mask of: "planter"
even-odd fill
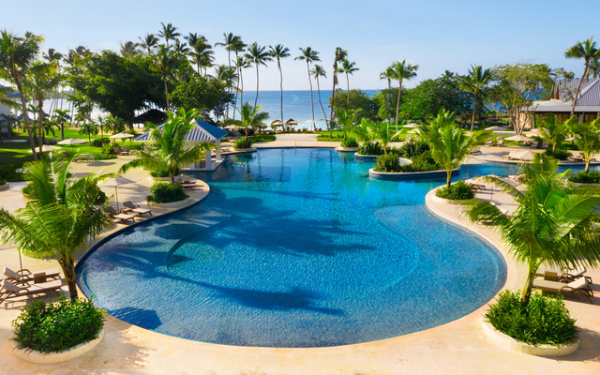
[[[378,172],[373,170],[375,169],[369,169],[369,177],[374,179],[396,181],[416,180],[431,179],[435,179],[446,178],[447,174],[445,170],[439,170],[420,172]],[[452,176],[457,176],[460,172],[460,166],[452,171]]]
[[[0,185],[0,191],[5,191],[9,189],[9,183],[4,183],[6,184]]]
[[[180,201],[170,202],[166,203],[162,203],[150,202],[146,201],[148,207],[151,208],[177,208],[181,207],[186,206],[193,203],[195,201],[190,198],[187,198]]]
[[[374,160],[381,155],[363,155],[356,153],[355,154],[355,159],[359,159]]]
[[[335,148],[335,151],[342,152],[356,152],[358,148],[359,147],[347,147],[339,146]]]
[[[235,148],[232,150],[236,153],[252,153],[257,151],[257,149],[255,148]]]
[[[19,349],[15,347],[14,352],[15,356],[26,361],[39,364],[54,364],[63,362],[82,356],[96,347],[104,337],[105,332],[103,328],[99,335],[99,337],[93,340],[79,345],[61,352],[44,353],[33,350],[23,349]]]
[[[484,319],[483,322],[483,329],[486,334],[501,347],[525,354],[540,356],[556,357],[569,355],[576,351],[580,343],[579,338],[575,343],[556,346],[550,345],[542,345],[536,346],[518,341],[507,335],[495,329],[492,324]]]

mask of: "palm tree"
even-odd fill
[[[299,48],[302,54],[294,59],[297,60],[305,60],[307,65],[307,71],[310,89],[311,101],[311,106],[313,126],[316,130],[314,111],[314,106],[312,85],[310,69],[310,64],[316,61],[320,61],[319,54],[316,50],[315,52],[310,46],[305,48]]]
[[[582,82],[587,75],[587,72],[591,61],[596,59],[600,57],[600,49],[596,48],[596,43],[591,36],[590,38],[582,42],[578,42],[567,50],[565,53],[565,57],[570,58],[584,58],[584,71],[579,82],[576,90],[570,115],[573,116],[575,111],[575,108],[580,91]]]
[[[238,56],[235,63],[235,67],[238,72],[238,78],[239,76],[238,83],[236,89],[236,94],[234,106],[237,106],[238,101],[237,100],[237,95],[239,90],[240,98],[240,102],[243,103],[243,94],[244,90],[243,83],[243,70],[252,66],[247,59],[243,56]],[[234,119],[235,117],[235,110],[234,112]]]
[[[598,219],[594,210],[600,203],[600,196],[583,194],[578,194],[560,180],[568,171],[560,175],[555,174],[558,167],[557,160],[542,153],[536,153],[531,164],[522,166],[527,186],[526,192],[522,192],[513,186],[498,178],[487,177],[486,181],[492,182],[514,197],[518,205],[517,210],[509,217],[500,212],[498,208],[485,201],[472,201],[466,211],[471,221],[489,221],[500,230],[510,252],[520,261],[527,264],[527,277],[521,296],[523,303],[528,304],[532,290],[534,279],[542,262],[559,268],[578,266],[586,264],[596,268],[600,259],[600,235],[593,225],[593,221]]]
[[[73,181],[69,174],[70,161],[55,156],[48,161],[44,160],[25,164],[26,176],[30,183],[26,206],[18,210],[12,215],[4,210],[0,210],[0,237],[4,243],[12,242],[18,245],[19,250],[26,255],[36,258],[54,257],[59,263],[68,285],[71,301],[77,299],[76,276],[74,268],[74,254],[93,242],[97,236],[113,225],[110,219],[103,214],[107,206],[105,194],[97,187],[97,182],[108,176],[95,176],[91,174]]]
[[[252,107],[250,103],[246,102],[240,109],[240,120],[235,123],[243,127],[246,129],[245,134],[245,139],[248,139],[248,127],[253,128],[260,125],[269,118],[269,113],[265,112],[258,111],[265,106],[261,105],[257,107]]]
[[[44,59],[49,63],[55,63],[57,70],[60,75],[61,69],[60,63],[64,57],[64,55],[53,48],[49,48],[48,52],[43,54]],[[49,112],[51,112],[58,107],[58,100],[59,94],[62,95],[57,88],[55,94],[55,98],[50,107]],[[63,80],[61,77],[61,82]]]
[[[334,107],[333,103],[335,102],[335,89],[338,82],[337,76],[338,70],[339,72],[338,66],[339,62],[347,57],[347,51],[342,49],[341,47],[336,47],[335,55],[333,65],[333,84],[331,100],[331,106],[330,119],[332,123],[329,129],[333,128],[334,116]]]
[[[399,61],[392,64],[390,67],[392,70],[393,78],[398,80],[399,85],[398,89],[398,93],[396,109],[396,120],[395,118],[396,131],[398,131],[399,110],[401,98],[402,83],[404,79],[409,79],[413,78],[417,75],[416,70],[418,69],[418,65],[407,64],[405,60],[401,62]]]
[[[233,44],[231,49],[235,54],[235,65],[237,72],[238,77],[242,77],[242,70],[245,66],[250,67],[250,63],[247,59],[240,65],[240,58],[239,54],[245,51],[245,48],[248,46],[242,42],[241,38],[236,39]],[[236,90],[234,106],[237,106],[237,98],[240,84],[239,79],[235,88]],[[235,110],[233,113],[233,117],[235,120]],[[228,104],[227,111],[229,111],[229,102]],[[241,101],[243,104],[243,97]]]
[[[592,78],[596,79],[600,77],[600,56],[596,58],[595,58],[590,61],[589,70],[587,74],[587,80],[589,80],[590,76],[590,74]]]
[[[592,158],[595,154],[600,153],[600,119],[597,119],[589,124],[573,124],[572,129],[577,147],[583,153],[585,160],[585,168],[584,173],[588,175],[590,163]]]
[[[177,67],[178,63],[177,59],[174,52],[170,50],[163,45],[160,45],[157,54],[155,55],[154,62],[153,70],[158,72],[162,75],[164,84],[166,104],[166,108],[168,111],[170,107],[169,100],[167,81],[167,76],[171,71]]]
[[[188,43],[192,49],[191,54],[197,66],[197,73],[200,74],[200,70],[202,67],[206,68],[208,63],[212,62],[213,58],[214,51],[212,51],[212,46],[210,45],[205,37],[194,33],[190,33],[189,36],[183,37],[188,40]]]
[[[362,110],[362,107],[355,110],[345,110],[342,108],[336,108],[336,118],[338,119],[338,123],[343,133],[343,141],[342,145],[347,145],[347,135],[354,131],[356,122],[359,114]]]
[[[232,33],[224,33],[224,41],[223,43],[219,42],[215,43],[215,46],[224,46],[228,53],[228,66],[231,67],[231,51],[235,49],[236,44],[241,41],[241,40],[240,36],[237,36]]]
[[[553,114],[547,114],[540,124],[538,118],[534,116],[534,120],[536,124],[536,128],[539,128],[541,139],[552,146],[552,152],[555,152],[557,147],[568,138],[570,132],[571,126],[577,122],[577,117],[573,115],[569,120],[562,122],[558,121],[558,117]]]
[[[27,131],[34,160],[38,160],[32,133],[31,132],[30,123],[26,104],[27,102],[24,93],[21,79],[28,74],[40,49],[40,44],[45,40],[41,37],[27,32],[26,37],[22,38],[10,33],[4,29],[0,34],[0,75],[14,82],[19,93],[22,113],[24,118],[25,127]]]
[[[158,46],[158,45],[159,40],[158,39],[155,35],[151,33],[147,33],[143,38],[139,37],[140,42],[138,45],[143,48],[146,49],[148,56],[152,55],[153,50]]]
[[[354,75],[352,74],[360,69],[356,67],[355,66],[355,62],[351,62],[347,59],[346,58],[342,60],[342,66],[339,70],[340,73],[344,73],[346,74],[347,82],[347,110],[349,107],[350,94],[349,81],[349,75]]]
[[[290,56],[289,52],[289,48],[285,47],[280,44],[275,45],[277,46],[269,46],[270,50],[270,53],[272,57],[276,58],[279,71],[280,75],[280,104],[281,116],[282,122],[284,118],[283,109],[283,82],[282,71],[280,61],[281,58],[285,58]]]
[[[438,165],[443,166],[447,173],[447,188],[450,189],[452,181],[452,170],[460,166],[464,160],[475,147],[485,141],[489,136],[489,132],[481,131],[474,132],[471,136],[466,136],[465,133],[454,121],[456,114],[441,108],[436,118],[431,121],[429,125],[425,125],[421,127],[421,136],[429,145],[432,157]]]
[[[380,140],[384,150],[384,154],[387,154],[388,148],[389,143],[400,135],[399,131],[392,135],[390,134],[389,123],[387,122],[383,122],[371,121],[364,118],[361,121],[362,126],[368,128],[371,135],[371,139]]]
[[[332,137],[332,127],[330,123],[327,119],[326,114],[324,108],[322,104],[320,93],[320,86],[319,77],[323,77],[326,78],[326,72],[322,66],[315,63],[314,68],[310,73],[315,77],[317,83],[318,89],[318,97],[319,103],[323,113],[325,122],[329,125],[328,126],[330,134],[330,140]]]
[[[180,107],[177,112],[173,112],[167,111],[168,118],[161,129],[157,128],[151,131],[151,136],[154,140],[155,148],[149,147],[139,151],[137,158],[123,165],[118,173],[124,173],[130,169],[142,167],[154,170],[163,169],[168,171],[172,183],[174,183],[176,175],[182,167],[202,159],[205,151],[216,148],[215,144],[204,142],[195,145],[188,149],[184,149],[184,145],[187,134],[193,129],[195,120],[198,115],[198,110],[194,109],[187,111]]]
[[[484,71],[481,65],[472,65],[468,73],[460,82],[460,87],[464,90],[473,93],[473,109],[471,125],[471,132],[474,128],[477,100],[478,96],[481,90],[488,82],[491,79],[492,75],[491,69],[485,69]]]
[[[141,52],[137,49],[138,45],[138,44],[131,41],[128,41],[123,44],[122,42],[120,52],[123,57],[128,58],[132,58],[138,55]]]
[[[390,106],[391,104],[391,80],[395,78],[394,71],[392,67],[391,66],[386,68],[386,70],[380,73],[380,80],[387,80],[388,86],[388,96],[387,105]]]
[[[97,135],[98,133],[98,125],[97,125],[93,122],[87,122],[89,123],[85,123],[81,124],[79,131],[80,134],[84,134],[88,135],[88,139],[91,145],[91,135]]]
[[[250,47],[248,51],[245,56],[247,60],[254,64],[256,68],[257,78],[257,87],[254,107],[258,106],[257,105],[259,90],[259,83],[260,79],[259,74],[259,66],[262,65],[266,66],[266,62],[272,61],[272,57],[266,50],[266,46],[259,46],[255,41]]]
[[[63,110],[59,109],[55,109],[52,117],[54,121],[55,121],[60,125],[61,133],[61,139],[65,140],[64,139],[64,124],[69,121],[71,120],[71,116],[68,114],[69,112],[67,109]]]
[[[174,27],[170,22],[166,26],[165,24],[161,22],[162,30],[159,30],[159,35],[161,35],[164,39],[166,43],[167,48],[169,48],[169,40],[176,40],[176,38],[182,35],[176,31],[178,27]]]

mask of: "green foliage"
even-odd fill
[[[347,137],[346,139],[341,142],[340,146],[343,147],[358,147],[358,142],[355,138],[351,137]]]
[[[466,183],[462,181],[458,181],[451,185],[450,189],[446,186],[441,188],[436,191],[436,196],[444,199],[455,200],[462,200],[471,199],[474,197],[474,193],[472,191]]]
[[[20,168],[20,166],[12,164],[8,164],[10,165],[0,165],[0,179],[8,181],[23,181],[24,177],[23,173],[20,173],[16,171],[16,170]]]
[[[342,108],[348,110],[361,110],[361,116],[368,118],[371,118],[378,114],[378,106],[376,102],[360,89],[352,89],[349,93],[349,106],[348,103],[348,92],[338,89],[335,96],[334,108]],[[330,99],[330,106],[331,104],[331,97]]]
[[[366,142],[361,144],[358,148],[357,153],[361,155],[380,155],[384,154],[384,151],[382,145],[377,141],[373,141],[371,142]]]
[[[276,140],[276,136],[267,134],[258,134],[253,136],[252,137],[252,141],[253,143],[262,142],[271,142]]]
[[[34,301],[24,307],[20,315],[13,321],[14,333],[14,340],[18,349],[30,349],[45,353],[60,352],[97,338],[104,325],[105,316],[103,310],[96,308],[91,300],[77,299],[72,302],[65,297],[61,297],[56,301],[47,303],[43,301]]]
[[[171,103],[177,107],[192,108],[198,109],[205,119],[211,111],[222,112],[227,104],[233,102],[234,98],[234,94],[226,91],[218,80],[208,80],[202,76],[194,77],[187,81],[181,82],[169,95]]]
[[[545,150],[545,154],[549,156],[553,157],[559,160],[567,160],[569,156],[569,151],[564,149],[558,148],[553,151],[551,150],[553,149],[549,148]]]
[[[4,185],[8,182],[6,180],[0,179],[0,186]]]
[[[91,145],[94,147],[102,147],[106,144],[110,143],[110,141],[108,138],[105,138],[101,139],[95,139],[93,140]]]
[[[377,157],[375,165],[374,170],[378,172],[384,172],[388,173],[395,172],[401,172],[398,155],[391,153],[389,154],[385,154]]]
[[[570,315],[560,295],[555,298],[545,297],[539,294],[532,295],[529,304],[523,304],[518,294],[507,290],[499,294],[496,303],[490,305],[486,317],[496,329],[519,341],[534,345],[540,345],[544,344],[555,345],[569,344],[575,342],[578,337],[578,330],[575,325],[575,321]]]
[[[568,179],[569,181],[579,183],[600,183],[600,172],[596,170],[595,170],[586,174],[584,171],[581,171],[576,174],[572,174]]]
[[[438,113],[442,107],[455,113],[459,116],[471,111],[472,103],[471,96],[458,88],[457,79],[450,79],[443,77],[436,79],[429,79],[422,82],[414,88],[406,90],[402,98],[403,103],[400,107],[400,115],[402,118],[426,120],[432,114]],[[477,104],[477,114],[480,115],[483,111],[483,105]]]
[[[104,144],[102,152],[105,155],[115,155],[116,151],[115,152],[115,147],[111,142]]]
[[[421,153],[416,155],[411,158],[412,162],[413,163],[401,165],[401,172],[417,172],[438,170],[442,168],[438,165],[437,165],[431,154],[431,150],[426,150]]]
[[[247,138],[243,138],[237,139],[234,143],[234,148],[238,149],[247,148],[251,148],[251,147],[253,143],[253,138],[249,137]]]
[[[186,199],[188,196],[184,191],[182,186],[179,184],[173,184],[169,182],[160,182],[160,181],[153,184],[150,189],[151,194],[146,197],[148,202],[164,203],[180,201]]]
[[[419,155],[420,155],[426,151],[430,150],[428,143],[424,141],[419,139],[419,140],[412,139],[408,142],[406,142],[400,147],[399,151],[400,155],[411,159]]]
[[[169,171],[168,169],[164,168],[159,168],[159,169],[151,171],[149,172],[150,176],[155,177],[162,177],[160,178],[168,177],[170,176]],[[175,174],[179,174],[180,172],[181,171],[177,170],[176,169]]]

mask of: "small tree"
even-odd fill
[[[345,110],[342,108],[336,108],[335,113],[338,120],[339,127],[340,127],[343,133],[343,144],[346,144],[348,134],[354,131],[355,126],[358,116],[362,109],[352,110]]]
[[[536,128],[540,128],[540,137],[552,147],[552,151],[555,152],[557,147],[568,137],[571,131],[571,127],[577,120],[576,116],[571,117],[569,120],[562,122],[558,121],[558,118],[553,114],[547,114],[544,119],[540,121],[536,119]]]
[[[269,118],[269,113],[259,111],[263,106],[254,107],[247,101],[242,107],[240,111],[241,120],[234,122],[242,127],[246,128],[245,135],[245,139],[248,140],[248,128],[253,128],[258,126]]]
[[[595,121],[589,124],[572,124],[572,131],[574,134],[575,143],[584,156],[585,160],[585,168],[584,173],[588,175],[591,159],[595,154],[600,153],[600,119],[596,119]]]

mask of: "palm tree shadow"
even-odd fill
[[[585,328],[580,330],[579,335],[581,341],[578,349],[573,354],[563,357],[546,357],[559,361],[572,362],[589,361],[596,362],[600,362],[600,352],[596,349],[600,347],[600,333]]]

